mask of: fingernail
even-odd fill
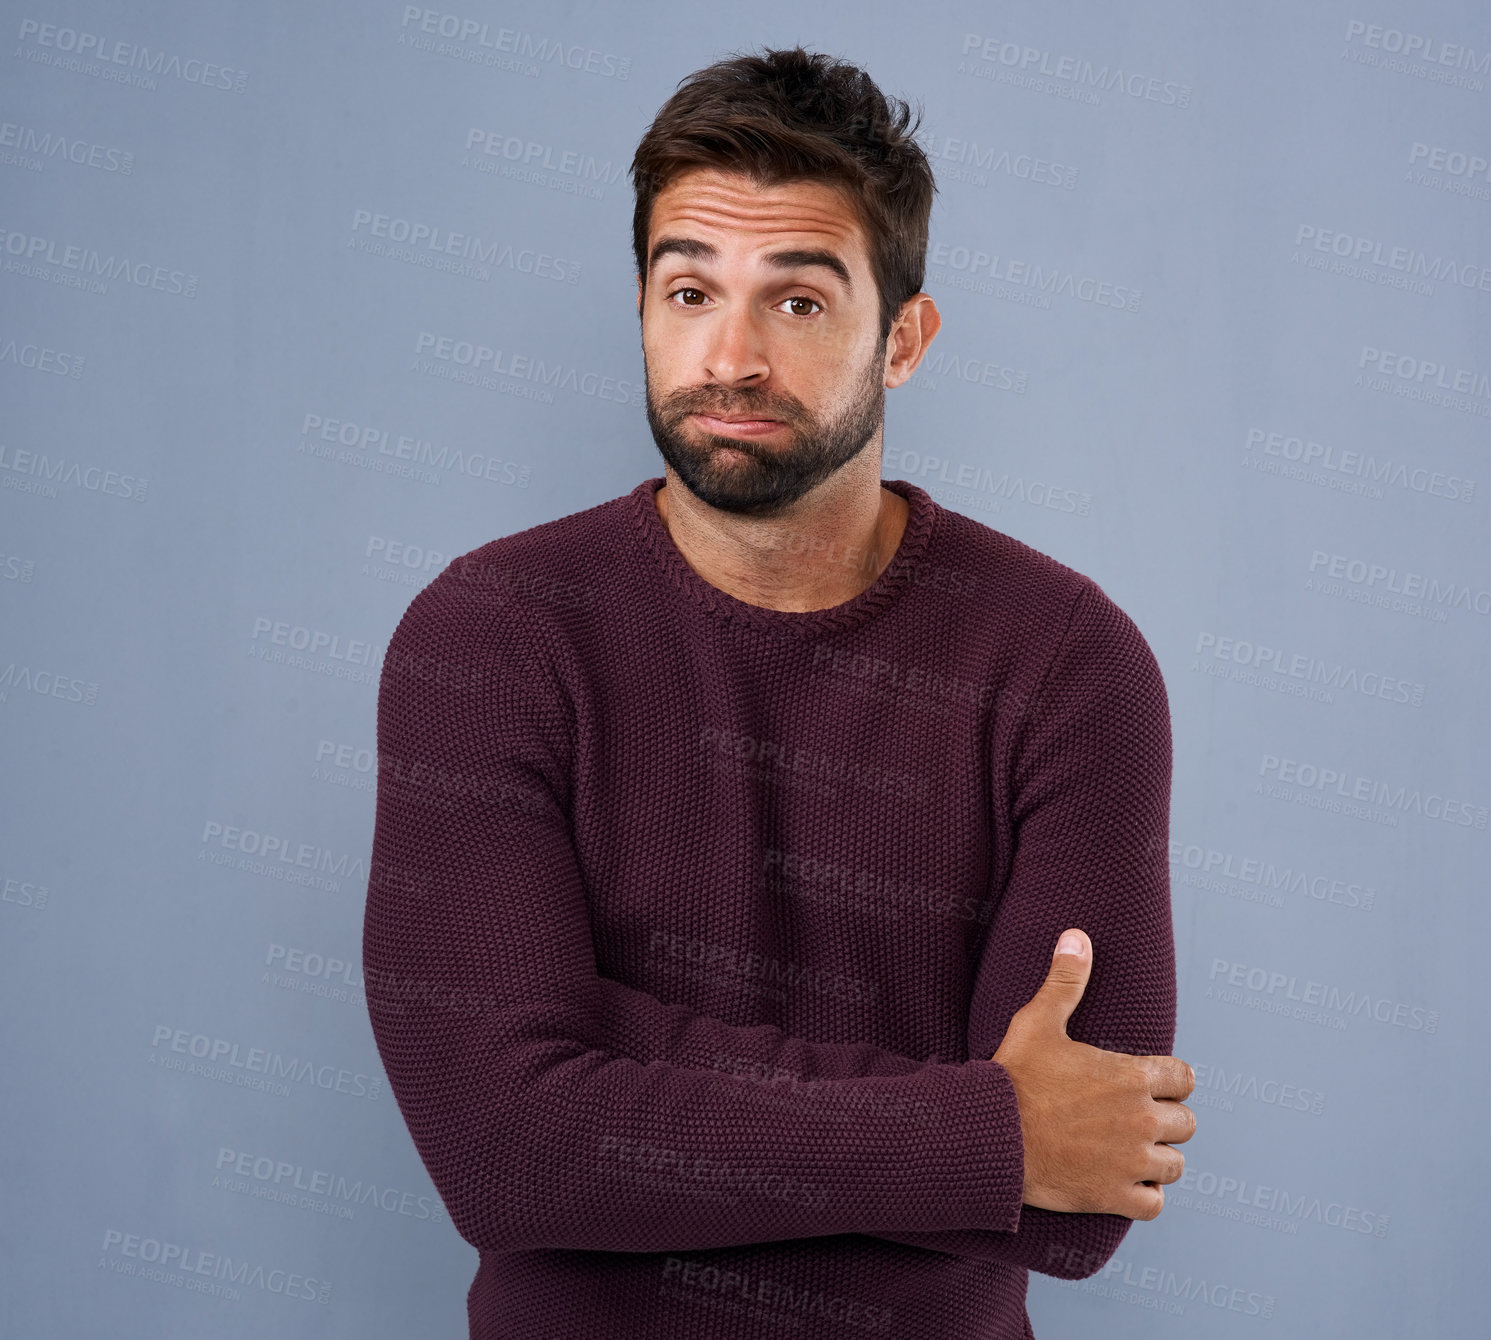
[[[1059,954],[1067,954],[1080,955],[1083,950],[1082,939],[1076,932],[1066,931],[1060,938],[1055,951]]]

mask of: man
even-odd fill
[[[363,955],[374,1034],[404,1119],[459,1232],[481,1252],[467,1306],[473,1338],[758,1336],[1028,1337],[1027,1271],[1078,1279],[1102,1268],[1133,1221],[1158,1215],[1193,1130],[1191,1068],[1174,1057],[1175,983],[1166,858],[1171,743],[1164,683],[1140,632],[1090,579],[880,473],[884,392],[911,376],[941,322],[921,283],[933,184],[906,122],[860,70],[799,49],[729,59],[694,75],[661,110],[637,152],[635,233],[649,421],[667,471],[617,499],[488,543],[455,561],[412,601],[388,646],[378,704],[379,783]]]

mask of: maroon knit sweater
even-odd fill
[[[387,647],[378,700],[376,816],[363,948],[370,1016],[382,1062],[417,1149],[459,1232],[481,1256],[467,1302],[473,1340],[658,1340],[876,1335],[903,1340],[1018,1340],[1032,1335],[1024,1305],[1029,1269],[1069,1279],[1092,1275],[1112,1256],[1132,1220],[1022,1206],[1023,1137],[1013,1083],[992,1057],[1012,1016],[1044,982],[1059,931],[1080,925],[1095,946],[1090,982],[1068,1025],[1069,1037],[1117,1052],[1169,1054],[1177,999],[1166,849],[1172,753],[1167,698],[1153,654],[1133,623],[1089,578],[893,479],[911,509],[897,556],[867,591],[831,609],[792,613],[748,605],[710,585],[688,566],[655,510],[656,477],[614,500],[490,542],[455,560],[412,600]]]

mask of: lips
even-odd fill
[[[692,415],[699,428],[716,436],[725,438],[737,443],[748,440],[776,438],[779,430],[786,426],[783,422],[773,419],[728,419],[705,414]]]

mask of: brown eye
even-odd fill
[[[796,304],[806,304],[813,307],[821,306],[815,300],[802,295],[798,295],[785,300],[789,303]],[[794,315],[805,316],[813,315],[811,312],[796,311]]]

